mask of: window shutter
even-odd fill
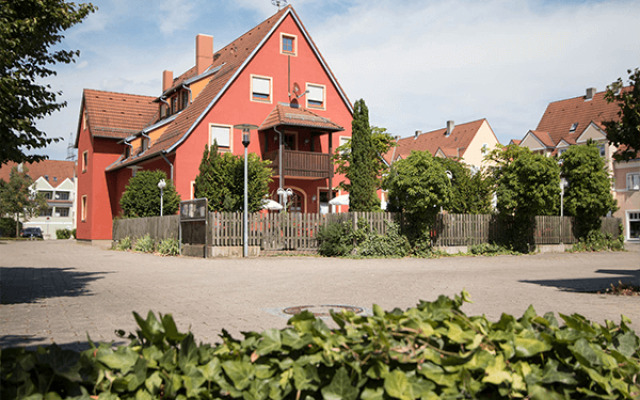
[[[222,126],[211,126],[211,144],[212,146],[215,139],[219,147],[230,147],[230,128]]]
[[[252,89],[253,93],[258,94],[269,96],[270,94],[270,80],[268,79],[253,77]]]
[[[307,95],[308,100],[320,103],[324,103],[324,88],[320,86],[308,85],[307,90],[309,90],[309,93]]]

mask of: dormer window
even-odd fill
[[[141,148],[142,152],[145,152],[149,147],[149,138],[143,136],[142,139],[141,144]]]
[[[576,122],[572,124],[570,129],[569,131],[570,133],[574,133],[576,130],[578,126],[578,122]]]

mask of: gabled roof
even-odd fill
[[[35,181],[40,177],[48,177],[47,181],[54,188],[61,184],[67,179],[73,180],[75,175],[75,161],[49,160],[44,160],[37,163],[27,163],[23,164],[32,180]],[[13,162],[9,162],[0,167],[0,178],[7,182],[10,178],[11,169],[19,164]]]
[[[83,93],[83,107],[87,120],[90,132],[93,137],[123,139],[139,132],[146,126],[157,120],[159,108],[157,104],[153,103],[154,97],[85,89]],[[78,144],[78,137],[76,137],[75,148]],[[82,122],[82,115],[80,115],[80,125]]]
[[[462,158],[467,148],[486,119],[481,119],[473,122],[456,125],[449,136],[446,135],[447,129],[445,128],[423,133],[405,138],[399,139],[395,148],[390,150],[384,157],[385,161],[390,164],[399,157],[404,158],[408,157],[412,151],[429,151],[434,156],[439,150],[448,157],[458,157]]]
[[[536,131],[542,131],[547,132],[551,146],[555,146],[562,140],[570,144],[575,144],[578,137],[593,123],[602,128],[602,122],[610,120],[618,120],[618,113],[620,110],[618,103],[609,103],[605,98],[605,91],[594,94],[592,99],[587,99],[583,96],[553,102],[548,105],[538,125]],[[573,124],[577,124],[572,133],[571,131]],[[627,87],[622,90],[628,90]]]
[[[555,147],[556,143],[554,143],[550,136],[548,132],[544,131],[534,130],[530,130],[525,136],[522,141],[526,140],[527,136],[531,136],[535,138],[543,147],[551,148]],[[575,143],[575,138],[573,138],[573,143]]]
[[[202,91],[187,108],[183,110],[167,128],[160,138],[152,143],[151,147],[140,156],[112,164],[107,170],[115,170],[161,154],[174,151],[191,133],[241,72],[284,19],[289,15],[293,17],[332,81],[350,110],[351,106],[346,96],[299,19],[290,4],[214,54],[213,63],[202,75],[207,75],[208,82]],[[194,79],[195,68],[192,68],[174,80],[173,86],[190,79]]]
[[[260,126],[258,130],[262,131],[282,125],[287,126],[294,126],[308,128],[312,128],[324,131],[335,132],[344,130],[344,128],[333,122],[329,119],[318,115],[308,110],[300,108],[295,108],[288,105],[278,104],[267,117]]]

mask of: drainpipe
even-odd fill
[[[279,176],[279,189],[283,189],[284,184],[283,167],[283,133],[276,128],[278,127],[273,127],[274,131],[279,134],[279,156],[278,154],[279,160],[278,172]],[[283,204],[283,200],[281,194],[280,197],[280,203]]]
[[[163,153],[160,153],[163,159],[169,164],[170,168],[170,178],[173,182],[174,180],[174,167],[173,165],[165,155],[165,151],[161,152]]]
[[[189,92],[189,105],[192,101],[192,91],[189,86],[187,86],[184,84],[183,83],[181,87]]]
[[[168,116],[170,114],[171,110],[171,104],[170,106],[169,101],[168,103],[162,95],[160,98],[159,96],[159,100],[167,105],[167,112],[166,116]]]
[[[141,131],[141,136],[148,139],[149,143],[148,141],[148,146],[150,146],[150,142],[151,140],[150,136],[149,136],[143,131]],[[148,149],[146,148],[144,148],[143,151],[143,153]]]

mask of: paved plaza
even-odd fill
[[[0,347],[43,345],[55,342],[66,347],[83,348],[87,347],[87,334],[94,341],[119,342],[113,331],[120,329],[132,332],[136,327],[132,311],[145,315],[150,310],[163,314],[172,313],[181,331],[192,330],[198,342],[216,343],[223,328],[237,336],[243,331],[286,327],[288,315],[282,311],[289,306],[349,305],[369,310],[374,303],[388,309],[413,307],[419,300],[435,300],[439,294],[454,295],[466,288],[475,303],[464,305],[463,310],[470,315],[486,314],[491,320],[497,320],[502,312],[520,316],[531,303],[539,314],[551,311],[568,314],[578,313],[600,323],[607,319],[619,322],[621,313],[632,319],[634,329],[640,332],[640,297],[626,297],[585,293],[605,288],[619,281],[640,285],[640,254],[637,250],[624,252],[542,254],[517,256],[479,257],[450,257],[439,259],[370,259],[360,260],[286,256],[243,259],[200,259],[184,257],[162,257],[154,255],[106,250],[70,241],[0,242]]]

